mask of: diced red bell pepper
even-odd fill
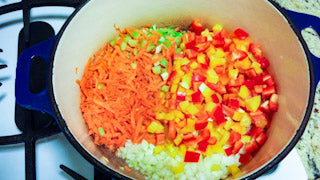
[[[201,68],[204,70],[208,70],[209,66],[207,64],[199,63]]]
[[[203,82],[192,82],[192,88],[194,91],[198,91],[200,86],[202,83]]]
[[[225,86],[221,84],[217,84],[206,82],[208,83],[206,83],[209,88],[217,92],[222,95],[223,94],[225,94],[227,92]]]
[[[255,58],[261,58],[262,56],[262,50],[260,46],[252,43],[250,43],[249,46],[249,52],[251,52]]]
[[[249,135],[253,137],[254,138],[258,137],[261,133],[263,133],[264,130],[261,128],[255,126],[251,128],[248,134]]]
[[[221,66],[216,66],[214,69],[217,74],[224,74],[225,73],[225,69],[224,65],[219,65]]]
[[[205,43],[197,44],[197,52],[200,53],[204,52],[205,51],[210,47],[210,43],[209,42]]]
[[[235,142],[235,144],[234,144],[232,153],[235,154],[237,154],[243,146],[244,144],[245,143],[241,142],[241,140],[237,140],[239,141]]]
[[[182,65],[181,67],[182,68],[180,69],[186,73],[190,72],[190,67],[186,65]]]
[[[227,156],[229,156],[233,154],[232,151],[233,151],[233,147],[228,147],[230,148],[224,149]]]
[[[264,84],[263,81],[262,76],[258,75],[254,78],[254,80],[256,85],[263,85]]]
[[[219,103],[219,99],[216,94],[213,94],[211,97],[213,102],[215,103]]]
[[[223,38],[219,36],[218,37],[214,37],[213,36],[212,43],[215,48],[222,48],[226,45],[225,44],[224,38]]]
[[[273,86],[275,84],[273,79],[271,75],[269,74],[265,74],[264,76],[263,74],[262,80],[263,78],[263,82],[264,82],[269,86]]]
[[[167,80],[169,82],[173,80],[177,75],[178,74],[177,71],[175,71],[175,70],[171,72]]]
[[[268,119],[267,115],[263,112],[259,110],[255,112],[250,112],[249,114],[252,120],[252,121],[257,127],[264,128],[266,127],[268,123]]]
[[[208,125],[208,121],[205,121],[201,122],[196,122],[195,125],[195,130],[199,130],[203,129]]]
[[[198,52],[192,49],[187,49],[184,51],[186,56],[188,57],[186,58],[192,59],[196,58],[198,54]]]
[[[240,73],[239,72],[237,79],[233,80],[235,79],[232,79],[230,80],[228,85],[231,86],[239,86],[243,85],[244,81],[245,83],[245,78],[244,74]]]
[[[237,38],[241,40],[242,40],[246,39],[249,35],[247,32],[240,28],[239,28],[235,30],[234,33]]]
[[[201,75],[193,75],[192,77],[192,81],[195,82],[204,82],[206,79],[206,77]]]
[[[181,144],[185,144],[186,146],[190,146],[195,147],[198,143],[198,139],[194,137],[188,140],[182,140]]]
[[[256,138],[256,142],[260,145],[258,146],[262,146],[265,142],[267,139],[267,135],[263,133],[262,133],[257,137]]]
[[[209,129],[203,129],[201,132],[199,137],[198,140],[200,142],[204,141],[207,142],[207,141],[210,137],[210,133],[211,134]]]
[[[201,101],[201,93],[202,92],[198,91],[196,92],[191,95],[192,101],[194,103],[200,103]]]
[[[260,108],[263,112],[268,113],[270,112],[269,103],[269,101],[264,101],[266,102],[261,103]]]
[[[278,109],[278,95],[276,94],[272,94],[269,101],[269,107],[271,111],[277,111]]]
[[[228,31],[224,29],[220,31],[219,36],[223,38],[230,38],[229,35]]]
[[[198,162],[200,157],[200,153],[191,151],[186,151],[185,158],[184,157],[184,162]]]
[[[241,134],[232,130],[230,133],[230,136],[227,142],[229,145],[234,145],[237,141],[241,140]]]
[[[207,41],[207,37],[206,36],[196,35],[195,37],[195,41],[196,45],[200,44],[208,42]]]
[[[183,140],[186,141],[190,140],[194,138],[194,135],[191,133],[187,133],[189,134],[184,134],[183,136]]]
[[[217,138],[213,136],[214,137],[210,137],[207,142],[211,145],[215,145],[217,142]]]
[[[234,49],[231,53],[231,61],[233,62],[238,60],[240,61],[247,57],[248,56],[246,52],[238,49]]]
[[[174,59],[181,59],[185,56],[183,54],[174,54]]]
[[[228,52],[229,48],[233,42],[230,38],[225,38],[224,40],[224,44],[223,48],[226,52],[227,50]]]
[[[257,93],[262,93],[263,91],[263,85],[255,85],[254,87],[254,91]]]
[[[165,134],[163,133],[157,133],[156,135],[155,133],[156,139],[156,145],[161,145],[165,143]]]
[[[240,163],[242,164],[246,164],[250,161],[251,157],[250,153],[245,153],[247,154],[241,154],[239,160]]]
[[[176,98],[177,101],[185,101],[186,96],[185,92],[181,92],[177,91]]]
[[[185,44],[185,48],[188,49],[194,49],[196,44],[195,40],[191,41],[190,41]]]
[[[192,23],[191,27],[192,31],[194,31],[197,35],[201,35],[201,34],[203,27],[201,23],[197,20],[193,20]]]
[[[272,94],[276,93],[275,88],[274,86],[267,86],[269,87],[263,88],[262,95],[262,96],[266,98],[271,96]]]
[[[255,140],[250,141],[252,142],[246,144],[245,147],[246,153],[250,153],[250,154],[254,152],[259,149],[258,145]]]
[[[260,65],[261,68],[264,69],[268,67],[269,67],[270,63],[268,59],[264,57],[257,59],[257,61]]]
[[[198,150],[202,152],[206,152],[207,148],[209,144],[205,141],[202,141],[198,143]]]
[[[230,98],[229,101],[229,106],[232,108],[237,110],[240,106],[239,100],[238,99]]]
[[[234,114],[235,110],[226,105],[223,104],[222,106],[223,114],[224,114],[228,117],[232,118]]]
[[[220,106],[218,106],[215,110],[213,114],[214,119],[217,125],[219,125],[227,121],[225,117],[224,116],[223,112],[222,111],[222,107]]]
[[[237,87],[228,86],[227,88],[227,92],[231,94],[238,94],[240,89],[241,88]],[[231,84],[235,84],[233,81]]]
[[[249,78],[254,79],[257,75],[256,71],[252,68],[251,68],[247,70],[246,69],[245,73]]]
[[[246,86],[247,86],[248,89],[253,89],[255,84],[254,80],[249,79],[247,80],[242,84]]]
[[[187,32],[185,36],[183,37],[186,39],[184,39],[186,43],[190,42],[195,41],[195,36],[197,35],[193,32]]]

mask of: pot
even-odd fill
[[[226,29],[230,31],[239,27],[246,30],[257,44],[261,45],[269,60],[271,65],[268,70],[278,84],[277,88],[279,95],[279,110],[273,117],[270,127],[267,132],[269,138],[264,145],[249,163],[241,167],[243,174],[242,178],[255,178],[261,175],[280,162],[296,144],[304,130],[311,112],[315,91],[315,86],[319,79],[319,73],[315,75],[314,70],[320,69],[319,59],[310,54],[302,37],[300,31],[313,22],[316,30],[320,30],[317,18],[288,11],[282,9],[275,3],[265,0],[256,1],[252,0],[197,0],[155,0],[151,1],[137,0],[120,0],[116,1],[106,0],[96,0],[86,2],[74,12],[64,25],[57,36],[30,48],[21,54],[18,60],[16,82],[16,98],[18,103],[29,108],[46,112],[56,118],[63,132],[72,145],[90,162],[104,172],[110,172],[120,178],[129,178],[142,179],[143,175],[137,171],[125,172],[120,167],[126,163],[110,152],[95,145],[89,135],[80,110],[80,90],[75,80],[81,79],[85,65],[89,58],[97,50],[116,35],[113,25],[115,24],[121,28],[130,27],[139,27],[145,24],[153,24],[164,27],[172,26],[181,27],[187,27],[193,19],[197,19],[207,27],[211,27],[216,23],[222,24]],[[48,87],[42,92],[35,94],[28,91],[30,59],[35,56],[40,56],[48,61]],[[289,16],[295,20],[297,27],[293,23]]]

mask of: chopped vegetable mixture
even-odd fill
[[[278,97],[274,80],[267,70],[270,64],[268,59],[264,55],[260,46],[252,42],[247,32],[239,28],[230,33],[217,23],[211,30],[203,28],[201,23],[195,20],[188,31],[179,30],[179,28],[159,28],[155,26],[146,26],[140,29],[116,29],[119,33],[118,37],[110,41],[88,61],[83,77],[78,83],[81,89],[81,109],[90,134],[93,138],[95,143],[106,147],[113,151],[125,148],[125,143],[129,141],[135,144],[141,144],[143,140],[154,145],[154,156],[163,152],[173,158],[182,157],[179,168],[171,168],[174,174],[183,173],[185,164],[192,163],[198,163],[201,158],[209,158],[213,155],[220,154],[225,156],[238,155],[239,164],[247,163],[267,139],[266,130],[270,124],[272,114],[278,110]],[[239,176],[238,164],[227,171],[235,177]],[[210,170],[219,172],[219,164],[214,164]]]

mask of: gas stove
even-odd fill
[[[16,104],[15,99],[15,78],[17,59],[18,56],[25,48],[49,38],[55,35],[69,16],[82,1],[80,0],[43,0],[39,1],[33,0],[25,0],[21,1],[9,0],[0,0],[0,50],[0,92],[0,179],[73,179],[94,179],[111,179],[113,175],[103,174],[98,171],[75,150],[60,131],[58,126],[54,119],[48,115],[41,112],[31,111],[23,108]],[[258,179],[278,179],[282,178],[291,179],[307,179],[306,173],[299,157],[295,149],[272,171]],[[34,59],[32,65],[30,90],[36,92],[40,91],[46,79],[42,61],[38,59]]]

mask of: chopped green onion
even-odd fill
[[[158,64],[158,66],[154,66],[152,69],[153,73],[156,74],[161,74],[161,68]]]
[[[171,35],[174,37],[181,37],[182,35],[183,34],[179,32],[175,32]]]
[[[154,66],[156,66],[160,65],[160,62],[156,62],[155,64],[154,62]]]
[[[134,69],[138,68],[137,67],[137,63],[136,62],[132,62],[134,63],[131,63],[131,67]]]
[[[115,40],[111,40],[110,42],[109,40],[109,43],[113,48],[115,44]]]
[[[180,54],[182,52],[180,48],[176,48],[175,51],[176,54]]]
[[[181,42],[180,38],[178,37],[175,38],[176,44],[177,45],[179,46]]]
[[[165,72],[161,74],[161,76],[163,80],[167,80],[169,76],[168,72]]]
[[[164,43],[166,39],[165,38],[164,36],[161,36],[158,42],[158,44]]]
[[[126,36],[125,36],[123,41],[127,43],[130,39],[131,41],[131,37],[128,35]]]
[[[126,49],[127,43],[126,42],[122,42],[120,46],[120,48],[122,51]]]
[[[105,132],[103,128],[101,127],[99,127],[98,130],[101,136],[104,136],[105,134]]]
[[[128,43],[131,47],[135,47],[137,44],[137,40],[134,40],[130,39],[129,38]]]
[[[162,49],[162,45],[160,45],[156,47],[155,53],[160,53]]]
[[[103,89],[104,87],[104,85],[103,84],[99,84],[98,87],[98,89]]]
[[[165,92],[165,93],[169,91],[169,86],[165,85],[161,87],[161,91]]]
[[[172,42],[166,39],[166,40],[164,44],[165,47],[167,48],[172,46]]]
[[[147,44],[145,43],[147,43],[145,39],[142,39],[139,46],[141,48]]]
[[[157,29],[155,23],[152,27],[153,30],[156,30]]]
[[[161,74],[167,72],[167,69],[166,68],[161,70]]]
[[[138,51],[135,47],[134,51],[134,55],[137,55],[138,53]]]
[[[163,67],[167,68],[168,61],[162,58],[160,59],[160,63]]]
[[[167,29],[173,29],[175,27],[171,26]]]
[[[151,52],[153,49],[154,51],[154,49],[156,46],[152,44],[149,44],[146,50],[147,52]]]
[[[139,31],[135,31],[131,33],[131,36],[136,39],[140,37]]]

